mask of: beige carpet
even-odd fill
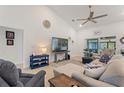
[[[80,62],[82,61],[79,61],[72,59],[73,60],[63,61],[57,63],[51,62],[50,65],[43,67],[42,67],[35,69],[32,70],[28,68],[27,69],[23,69],[22,67],[22,72],[26,73],[30,73],[35,74],[41,70],[45,70],[46,71],[45,82],[45,87],[49,87],[50,86],[48,80],[52,78],[53,76],[54,78],[53,69],[53,68],[61,66],[69,63],[73,63],[77,65],[82,65],[82,66],[84,65]]]

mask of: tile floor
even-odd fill
[[[53,68],[61,66],[69,63],[73,63],[78,65],[82,65],[83,66],[83,64],[81,62],[81,61],[74,59],[73,59],[66,61],[62,61],[58,63],[51,62],[48,66],[42,67],[35,69],[32,70],[28,68],[23,69],[22,67],[21,70],[22,68],[22,72],[35,74],[41,70],[45,70],[46,71],[45,82],[45,87],[49,87],[50,86],[48,80],[53,77],[54,77]]]

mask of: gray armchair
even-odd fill
[[[42,70],[38,72],[38,73],[34,75],[35,74],[22,73],[21,69],[17,69],[15,65],[14,63],[13,65],[13,63],[9,61],[3,60],[0,59],[0,87],[44,87],[45,76],[46,72]]]

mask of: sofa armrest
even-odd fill
[[[115,87],[115,86],[108,83],[97,80],[87,76],[83,74],[82,75],[76,74],[73,73],[72,75],[72,79],[73,78],[77,80],[86,86],[91,87]]]
[[[21,73],[20,78],[31,78],[35,75],[33,74],[25,73]]]
[[[19,81],[17,81],[17,85],[14,87],[24,87],[23,83]]]
[[[33,76],[34,77],[30,79],[25,85],[25,87],[43,87],[44,85],[44,83],[45,79],[44,81],[46,72],[42,70],[41,71],[37,73],[37,74]]]
[[[19,77],[22,78],[31,78],[35,75],[34,74],[24,73],[21,72],[23,71],[19,68],[18,67]]]
[[[5,80],[0,77],[0,87],[9,87],[9,86],[6,81],[3,81]]]

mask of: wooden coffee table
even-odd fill
[[[71,87],[75,86],[82,87],[86,87],[79,82],[80,81],[75,80],[64,74],[61,74],[57,76],[49,80],[48,80],[50,84],[51,87]]]

